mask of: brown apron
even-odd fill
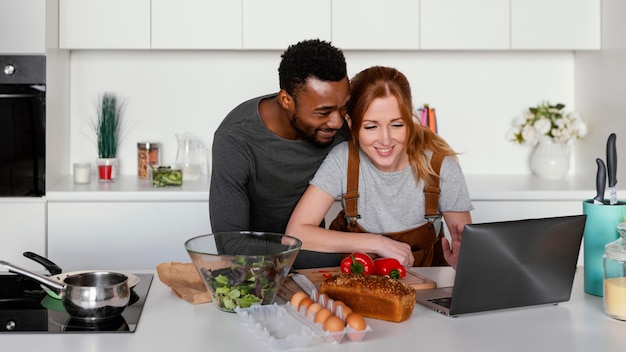
[[[439,235],[436,231],[435,221],[442,219],[438,211],[439,187],[439,174],[443,158],[441,154],[432,154],[431,165],[437,176],[433,178],[433,182],[424,187],[427,224],[404,231],[381,234],[395,240],[405,242],[411,246],[415,260],[413,266],[445,266],[450,265],[444,260],[441,240],[444,236],[443,226],[440,227]],[[359,164],[360,162],[358,148],[349,142],[348,168],[347,173],[347,191],[342,197],[343,208],[332,222],[329,229],[345,232],[369,232],[362,228],[356,221],[360,216],[357,209],[358,193]]]

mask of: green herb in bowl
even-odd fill
[[[271,303],[276,293],[275,275],[279,275],[277,268],[283,267],[284,263],[275,263],[271,261],[262,260],[254,263],[247,263],[245,257],[239,257],[236,264],[228,268],[212,271],[214,272],[204,272],[204,278],[209,286],[213,287],[215,291],[216,304],[222,308],[229,311],[233,310],[237,307],[246,308],[258,303],[263,304]]]
[[[178,169],[173,169],[169,166],[160,166],[152,168],[152,183],[154,187],[182,186],[183,178],[182,171]]]
[[[216,233],[194,237],[185,242],[185,248],[209,291],[217,308],[223,311],[233,312],[236,307],[247,308],[257,304],[264,305],[271,304],[288,274],[301,246],[301,241],[297,238],[281,234],[260,232],[241,231]]]

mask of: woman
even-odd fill
[[[414,120],[410,86],[405,76],[394,68],[375,66],[358,73],[351,81],[352,95],[348,105],[346,118],[351,128],[352,140],[338,145],[328,154],[291,216],[286,232],[303,240],[302,249],[324,252],[350,253],[355,251],[372,253],[382,257],[393,257],[405,265],[438,265],[430,260],[422,262],[422,257],[417,261],[416,249],[404,241],[387,237],[387,233],[396,233],[407,230],[429,228],[434,237],[430,240],[430,252],[439,252],[448,264],[456,268],[463,226],[471,221],[470,210],[473,210],[464,178],[455,153],[443,139]],[[356,222],[361,230],[354,232],[343,232],[322,228],[318,226],[336,199],[347,193],[347,177],[350,143],[354,147],[352,158],[360,160],[358,171],[358,218]],[[439,187],[439,195],[435,200],[451,235],[452,243],[436,232],[425,216],[426,212],[424,185]],[[439,173],[434,170],[430,162],[434,152],[443,158]]]

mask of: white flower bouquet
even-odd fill
[[[565,105],[560,103],[553,105],[545,101],[535,107],[530,107],[528,114],[519,117],[514,120],[514,125],[507,134],[507,140],[521,144],[536,144],[542,138],[548,138],[553,142],[567,144],[577,139],[582,138],[587,135],[587,125],[577,113],[564,111]]]

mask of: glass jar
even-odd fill
[[[606,313],[615,319],[626,320],[626,221],[617,225],[617,229],[620,235],[620,238],[605,245],[605,253],[603,257],[604,305]]]
[[[137,144],[137,158],[138,162],[137,171],[138,178],[142,179],[146,179],[150,178],[150,171],[151,167],[160,165],[160,144],[158,143],[141,142]]]

